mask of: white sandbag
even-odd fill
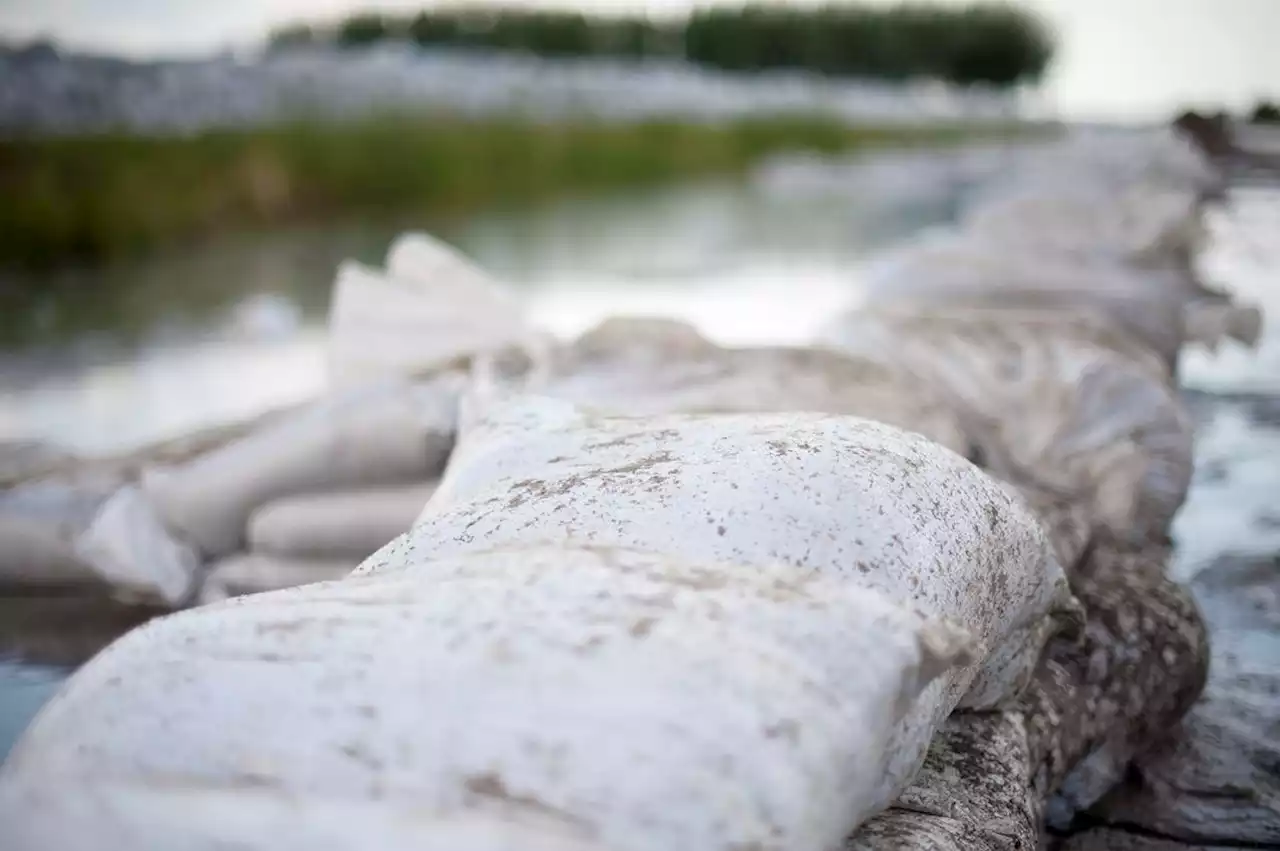
[[[249,435],[179,466],[146,471],[142,484],[169,526],[194,544],[209,558],[241,550],[248,520],[255,509],[281,497],[311,492],[423,481],[441,472],[452,445],[461,376],[447,375],[426,383],[387,381],[346,391],[273,421]]]
[[[1122,261],[1154,267],[1181,263],[1204,247],[1208,235],[1200,216],[1199,202],[1195,192],[1147,186],[1119,186],[1077,180],[1066,174],[1059,183],[1023,185],[996,198],[989,198],[971,206],[962,219],[961,231],[1013,251],[1078,255],[1110,254]]]
[[[76,479],[50,479],[28,482],[0,492],[0,589],[45,589],[59,587],[102,588],[103,579],[76,552],[75,541],[88,527],[103,504],[120,483],[114,476],[95,476]]]
[[[351,559],[353,567],[391,540],[409,529],[434,491],[435,483],[416,483],[398,487],[334,492],[287,497],[268,503],[255,511],[249,520],[248,537],[250,551],[287,557],[317,559]]]
[[[967,437],[950,405],[928,388],[879,363],[832,351],[785,347],[726,348],[711,342],[683,322],[648,319],[611,319],[556,352],[545,373],[518,385],[544,395],[619,414],[634,415],[686,412],[766,412],[809,411],[858,415],[919,433],[961,454],[969,452]]]
[[[290,558],[258,553],[249,553],[232,556],[215,563],[208,569],[199,593],[198,602],[203,605],[239,596],[279,590],[319,582],[339,579],[349,574],[360,562],[355,559],[344,561],[335,559],[329,560]]]
[[[385,273],[350,261],[340,265],[331,304],[329,323],[329,360],[332,384],[342,386],[390,375],[420,375],[478,354],[513,348],[536,348],[546,345],[539,334],[528,324],[520,302],[456,251],[424,234],[413,233],[400,236],[390,250]]]
[[[163,524],[148,496],[133,484],[122,487],[102,505],[93,521],[75,543],[76,554],[111,585],[117,596],[151,602],[160,602],[174,607],[184,604],[195,590],[200,562],[195,550],[172,536]]]
[[[1192,470],[1192,426],[1162,365],[1149,353],[1095,317],[1063,313],[973,309],[925,311],[879,309],[854,311],[836,320],[825,332],[823,341],[867,358],[886,360],[908,370],[954,403],[972,429],[970,436],[981,448],[985,467],[1004,480],[1067,504],[1085,507],[1094,528],[1106,528],[1122,538],[1164,533],[1186,494]]]
[[[1167,127],[1152,130],[1095,132],[1076,130],[1052,144],[1023,147],[1023,155],[1006,164],[1002,178],[989,185],[988,192],[999,192],[1003,187],[1084,182],[1123,185],[1141,184],[1196,193],[1201,197],[1212,197],[1221,192],[1225,178],[1223,170],[1180,134]]]
[[[436,561],[426,553],[376,577],[321,584],[184,612],[134,631],[79,671],[30,726],[0,773],[0,817],[9,851],[74,851],[142,847],[187,849],[445,851],[606,851],[824,851],[836,847],[881,796],[878,766],[897,719],[930,679],[965,657],[964,635],[836,578],[773,565],[721,565],[596,546],[511,549]]]
[[[780,561],[805,574],[816,572],[879,591],[895,601],[957,624],[974,636],[983,652],[974,664],[948,673],[928,689],[898,730],[884,773],[895,791],[912,776],[938,723],[956,706],[991,707],[1019,691],[1054,623],[1047,613],[1066,598],[1062,576],[1036,520],[1011,493],[955,454],[919,436],[859,418],[813,414],[611,417],[546,398],[523,397],[495,407],[464,434],[440,487],[413,530],[363,564],[356,575],[398,570],[424,549],[442,556],[482,549],[553,543],[632,547],[680,558],[758,566]]]
[[[1185,275],[1173,269],[1141,270],[1096,257],[1058,257],[1016,252],[1009,248],[957,234],[943,233],[885,254],[867,266],[862,277],[866,305],[871,307],[898,306],[935,309],[971,306],[1040,310],[1088,311],[1105,317],[1161,356],[1166,364],[1174,365],[1184,341],[1184,304],[1198,292]]]
[[[100,577],[76,555],[73,544],[62,536],[57,529],[40,528],[16,518],[0,514],[0,590],[43,589],[80,586],[89,587],[100,585]]]

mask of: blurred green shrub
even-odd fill
[[[1251,123],[1260,124],[1280,124],[1280,105],[1268,101],[1258,102],[1249,119]]]
[[[48,267],[72,260],[101,261],[203,234],[357,215],[408,214],[436,217],[563,194],[650,184],[685,177],[734,172],[767,155],[789,149],[835,152],[867,147],[939,144],[1026,131],[1022,126],[851,127],[835,119],[801,116],[748,119],[716,124],[655,121],[630,125],[463,119],[454,117],[389,114],[348,122],[302,121],[250,129],[210,131],[182,137],[145,137],[122,134],[0,140],[0,266]]]
[[[898,80],[926,77],[963,85],[1007,86],[1040,78],[1054,53],[1054,37],[1042,20],[1026,10],[997,2],[964,7],[930,4],[888,6],[837,3],[810,9],[779,5],[720,6],[701,8],[683,20],[659,21],[641,17],[588,17],[574,13],[494,7],[440,7],[403,19],[364,13],[355,15],[330,28],[305,28],[320,41],[349,47],[369,45],[389,38],[407,38],[422,46],[520,51],[550,57],[680,58],[713,69],[743,72],[790,68],[829,75]],[[277,49],[298,44],[299,24],[274,32],[270,42]]]

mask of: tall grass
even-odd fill
[[[799,117],[742,120],[716,125],[657,121],[625,126],[577,123],[550,125],[518,120],[477,120],[399,115],[383,115],[349,123],[298,122],[253,129],[211,131],[188,137],[94,136],[0,141],[0,265],[34,267],[111,259],[202,234],[356,215],[422,214],[434,218],[488,206],[517,204],[558,193],[579,193],[738,170],[784,148],[834,152],[868,147],[947,143],[1002,129],[946,126],[928,128],[850,127],[832,119]]]
[[[647,18],[586,16],[569,12],[531,11],[517,6],[434,8],[410,17],[361,12],[331,26],[293,25],[273,33],[272,44],[280,48],[315,42],[358,48],[388,39],[410,40],[424,46],[519,51],[550,57],[681,58],[700,65],[729,71],[799,69],[832,75],[898,80],[925,77],[965,85],[977,83],[1004,86],[1040,78],[1053,55],[1054,37],[1041,20],[1029,12],[1003,3],[982,3],[965,7],[916,3],[894,6],[865,5],[845,2],[818,8],[799,8],[774,4],[702,8],[683,19],[657,22]]]

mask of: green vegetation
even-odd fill
[[[1280,124],[1280,105],[1271,102],[1263,101],[1257,104],[1249,119],[1250,122],[1256,124]]]
[[[1039,79],[1053,55],[1053,37],[1041,20],[1026,11],[999,3],[962,7],[922,4],[878,6],[843,3],[817,8],[762,5],[702,8],[686,19],[658,23],[647,18],[587,17],[580,14],[505,8],[437,8],[408,17],[361,13],[331,27],[289,26],[272,35],[273,46],[286,47],[311,42],[359,48],[386,39],[409,40],[423,46],[527,52],[550,57],[678,58],[712,68],[741,72],[771,69],[799,69],[831,75],[887,79],[934,78],[962,85],[981,84],[1004,86]]]
[[[298,122],[255,129],[213,131],[187,137],[96,136],[0,140],[0,266],[40,268],[73,260],[102,261],[206,234],[356,216],[412,216],[431,220],[484,207],[519,204],[557,194],[589,192],[740,170],[764,156],[789,148],[835,153],[868,147],[938,144],[1010,132],[1010,128],[950,126],[926,128],[850,127],[832,119],[799,117],[744,120],[717,125],[661,122],[622,126],[585,123],[550,125],[527,121],[386,115],[349,123]]]

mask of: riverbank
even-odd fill
[[[515,205],[552,196],[651,185],[683,178],[734,173],[784,149],[827,153],[946,144],[1048,131],[1026,124],[851,125],[831,117],[745,118],[716,123],[653,120],[624,125],[584,121],[548,123],[522,119],[477,119],[397,113],[344,122],[303,120],[254,128],[209,130],[181,137],[120,133],[0,140],[0,267],[47,268],[74,262],[101,262],[216,233],[332,219],[340,216],[410,214],[431,221],[488,207]]]

